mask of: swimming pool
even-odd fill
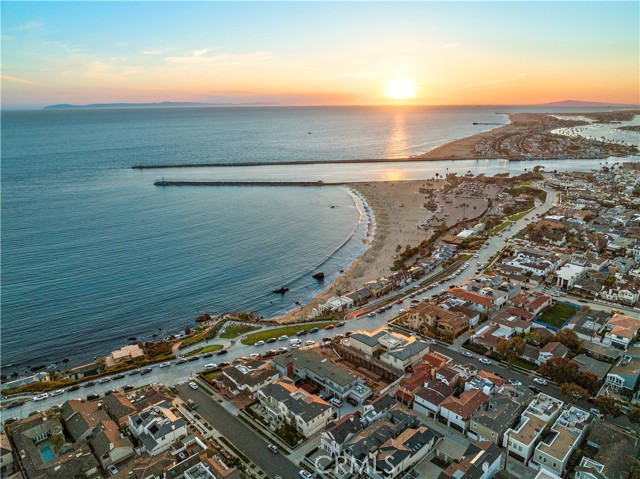
[[[44,461],[49,462],[55,459],[55,456],[49,444],[45,444],[41,446],[40,447],[40,452]]]

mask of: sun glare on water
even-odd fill
[[[396,77],[389,80],[386,84],[385,91],[385,95],[389,98],[397,100],[403,100],[415,97],[417,90],[415,83],[408,79],[403,77]]]

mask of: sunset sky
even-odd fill
[[[164,101],[229,102],[276,102],[281,105],[422,104],[531,104],[570,99],[622,103],[640,103],[640,2],[455,2],[393,3],[387,2],[319,3],[113,2],[2,2],[2,108],[36,107],[58,103],[153,102]],[[389,94],[389,82],[400,86],[400,94]]]

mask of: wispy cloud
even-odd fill
[[[33,81],[12,76],[2,74],[4,75],[0,75],[0,78],[3,80],[15,83],[24,84],[29,84],[27,85],[33,84]]]
[[[45,23],[41,20],[32,20],[17,27],[17,30],[22,31],[38,31],[42,29]]]
[[[206,49],[194,50],[183,55],[164,57],[165,62],[176,64],[198,64],[215,66],[216,65],[223,66],[240,65],[255,64],[262,63],[273,57],[273,53],[266,51],[259,51],[241,54],[227,53],[213,53],[214,49]]]

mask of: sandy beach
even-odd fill
[[[376,226],[376,233],[371,245],[351,266],[343,275],[336,279],[330,287],[307,304],[278,319],[278,322],[287,323],[306,320],[313,308],[340,292],[345,293],[361,287],[366,282],[392,274],[391,268],[396,255],[396,247],[400,244],[404,250],[406,245],[415,246],[431,236],[433,230],[418,228],[419,224],[433,216],[433,213],[424,208],[425,195],[419,192],[419,188],[432,186],[439,189],[445,184],[443,180],[415,180],[407,181],[352,183],[345,185],[360,192],[374,211]],[[483,214],[489,204],[485,198],[460,198],[452,198],[450,203],[440,202],[444,209],[439,216],[449,215],[444,218],[448,226],[453,226],[461,217],[474,218]],[[466,203],[468,207],[460,208],[461,203]],[[442,197],[439,192],[436,197]]]

